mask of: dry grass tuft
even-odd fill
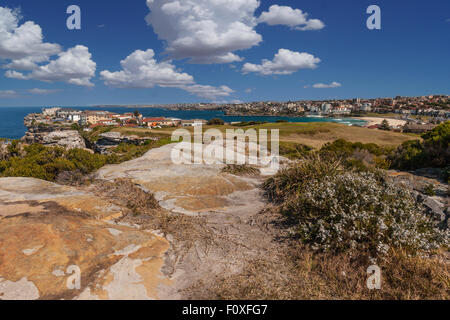
[[[228,165],[221,170],[224,173],[228,173],[233,175],[244,176],[253,176],[258,175],[261,173],[258,169],[248,165]]]
[[[382,285],[381,290],[369,290],[366,285],[368,276],[367,269],[372,264],[367,255],[355,256],[345,252],[336,254],[314,252],[308,247],[289,237],[281,225],[283,219],[275,208],[268,208],[260,214],[257,224],[276,240],[278,250],[267,252],[257,258],[249,259],[240,270],[216,278],[213,284],[209,283],[204,284],[200,283],[195,287],[188,288],[191,294],[188,298],[197,299],[251,300],[420,300],[431,299],[446,300],[450,299],[450,273],[448,252],[438,252],[432,258],[428,257],[410,256],[403,251],[397,251],[391,250],[388,255],[377,263],[382,271]]]
[[[162,233],[172,244],[172,251],[174,258],[172,269],[174,269],[176,263],[180,262],[193,247],[200,245],[207,247],[216,241],[211,231],[207,226],[205,218],[188,216],[181,214],[170,212],[160,207],[158,202],[152,193],[146,191],[139,186],[128,179],[117,179],[113,182],[99,180],[95,181],[91,186],[96,195],[103,198],[107,198],[110,202],[127,209],[123,217],[118,220],[139,226],[143,229],[147,229],[156,230]]]
[[[382,285],[381,290],[369,290],[366,285],[367,275],[366,271],[370,263],[364,263],[346,254],[333,255],[329,254],[316,254],[305,247],[297,247],[292,248],[278,254],[278,260],[263,258],[248,261],[241,272],[225,278],[217,279],[216,285],[195,297],[203,299],[246,300],[348,300],[416,300],[431,299],[448,300],[450,296],[450,274],[448,264],[437,259],[429,259],[417,257],[408,257],[404,252],[392,252],[386,260],[379,264],[382,270]]]

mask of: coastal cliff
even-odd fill
[[[47,146],[60,146],[69,149],[76,149],[74,148],[84,149],[86,148],[86,144],[84,140],[81,136],[78,131],[65,128],[57,127],[52,127],[48,126],[42,127],[36,126],[38,127],[29,127],[25,135],[21,140],[27,144],[41,144]]]

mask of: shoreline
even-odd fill
[[[389,125],[394,127],[403,126],[407,123],[407,121],[388,117],[362,117],[354,118],[354,117],[351,119],[359,119],[367,122],[366,126],[381,125],[381,123],[385,120],[389,121]]]

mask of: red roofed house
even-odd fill
[[[149,127],[156,127],[162,125],[165,121],[167,119],[163,118],[146,118],[142,119],[143,124],[148,126]]]

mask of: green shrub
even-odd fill
[[[389,158],[392,162],[392,167],[401,170],[415,170],[415,169],[431,167],[436,168],[444,168],[450,166],[450,150],[449,146],[450,138],[450,120],[434,128],[433,130],[422,135],[423,141],[409,141],[402,144],[395,152],[391,154]]]
[[[436,195],[434,188],[434,186],[432,184],[428,184],[424,189],[424,193],[427,195],[432,197]]]
[[[343,139],[339,139],[333,142],[325,144],[318,153],[323,157],[321,158],[340,158],[344,167],[351,170],[364,171],[371,170],[375,168],[384,169],[389,169],[390,165],[390,161],[386,157],[392,150],[392,148],[379,146],[373,143],[365,144],[359,142],[353,143]]]
[[[67,159],[73,163],[76,169],[80,170],[84,174],[92,172],[102,167],[109,162],[105,155],[93,154],[85,150],[79,149],[70,149],[66,155]]]
[[[239,123],[233,125],[239,127],[253,126],[266,124],[269,122],[265,121],[246,121],[242,122]]]
[[[376,168],[381,169],[388,170],[391,168],[392,162],[386,158],[380,157],[376,157],[374,160],[375,166]]]
[[[10,157],[11,156],[19,156],[20,154],[20,149],[19,142],[18,140],[14,140],[8,145],[7,149]]]
[[[303,190],[311,180],[320,179],[327,177],[333,176],[344,170],[341,161],[336,159],[323,160],[319,154],[312,154],[309,158],[298,162],[295,165],[288,168],[281,169],[275,176],[271,177],[264,182],[263,187],[269,200],[277,204],[282,204],[289,198],[294,195],[300,190]]]
[[[376,156],[380,156],[389,154],[392,150],[391,148],[378,146],[378,145],[373,143],[365,144],[358,142],[354,143],[347,141],[343,139],[339,139],[333,142],[325,144],[321,149],[321,153],[328,153],[339,156],[350,157],[355,151],[360,150],[364,150]]]
[[[208,125],[214,126],[215,125],[223,125],[225,124],[224,120],[218,118],[214,118],[214,119],[209,120],[207,124]]]
[[[380,172],[358,172],[345,170],[341,162],[337,160],[321,159],[316,156],[298,163],[267,180],[263,187],[270,201],[276,203],[292,229],[292,235],[315,250],[334,253],[348,251],[357,253],[366,252],[373,258],[386,254],[390,248],[404,249],[413,254],[421,250],[430,250],[448,242],[448,232],[444,233],[435,228],[433,222],[426,216],[424,208],[417,204],[410,192],[403,188],[388,183]]]
[[[300,159],[308,155],[313,149],[310,147],[305,145],[294,143],[281,141],[279,145],[279,154],[290,159]]]
[[[391,128],[388,121],[385,119],[384,119],[381,124],[379,128],[380,130],[389,131],[391,130]]]
[[[84,174],[90,173],[100,168],[106,164],[108,159],[105,155],[93,154],[86,150],[78,149],[66,150],[60,147],[48,147],[38,144],[23,147],[23,154],[16,156],[15,147],[11,149],[13,155],[6,161],[0,162],[0,176],[21,177],[31,177],[50,181],[54,181],[60,173],[78,170]]]
[[[110,155],[95,154],[83,149],[75,149],[67,150],[61,147],[49,147],[38,144],[29,145],[24,147],[17,141],[8,145],[8,153],[6,160],[0,161],[0,177],[31,177],[51,181],[65,181],[77,183],[81,181],[80,175],[86,175],[95,171],[108,164],[117,164],[141,156],[152,148],[159,147],[172,142],[170,137],[154,141],[150,140],[142,145],[126,144],[124,143],[113,149]]]

